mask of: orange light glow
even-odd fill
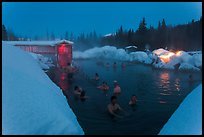
[[[177,51],[176,54],[176,56],[180,56],[181,55],[181,51]]]
[[[175,53],[171,52],[167,53],[163,55],[160,55],[159,57],[164,63],[168,63],[169,62],[171,57],[175,55]]]

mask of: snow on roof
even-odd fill
[[[107,37],[115,35],[115,32],[114,34],[110,33],[103,36],[106,37]]]
[[[137,48],[137,46],[129,46],[125,47],[126,49],[131,48]]]
[[[66,40],[62,40],[58,41],[60,40],[56,41],[57,40],[53,41],[3,41],[5,44],[10,45],[34,45],[45,46],[50,45],[51,46],[55,46],[57,44],[62,43],[73,44],[73,42],[71,41]]]

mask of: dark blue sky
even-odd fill
[[[99,2],[49,2],[51,3],[45,2],[7,2],[9,3],[3,2],[2,7],[2,16],[3,24],[8,28],[12,29],[17,34],[31,36],[40,35],[46,35],[46,29],[49,32],[54,32],[57,36],[64,35],[66,30],[70,32],[72,31],[75,36],[82,32],[88,33],[95,29],[97,33],[104,35],[105,34],[115,32],[116,29],[123,25],[123,27],[128,29],[130,28],[137,29],[140,21],[144,17],[146,18],[147,26],[152,25],[157,28],[158,24],[158,21],[164,18],[166,21],[167,25],[170,24],[174,25],[187,23],[193,19],[198,20],[202,15],[202,3],[200,2],[145,2],[126,2],[128,3],[120,2],[103,2],[105,3]]]

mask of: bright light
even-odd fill
[[[63,54],[65,51],[65,45],[63,43],[58,49],[59,54]]]
[[[164,63],[168,63],[170,61],[171,57],[175,55],[175,53],[171,52],[169,52],[163,55],[160,55],[159,57]]]
[[[181,51],[177,51],[176,54],[176,56],[180,56],[181,55]]]

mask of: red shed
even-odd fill
[[[69,62],[71,65],[72,59],[72,48],[73,42],[65,40],[60,40],[62,41],[14,41],[10,42],[11,44],[16,46],[28,52],[32,52],[38,54],[50,54],[57,55],[56,58],[57,62],[57,66],[61,67],[65,67]]]

